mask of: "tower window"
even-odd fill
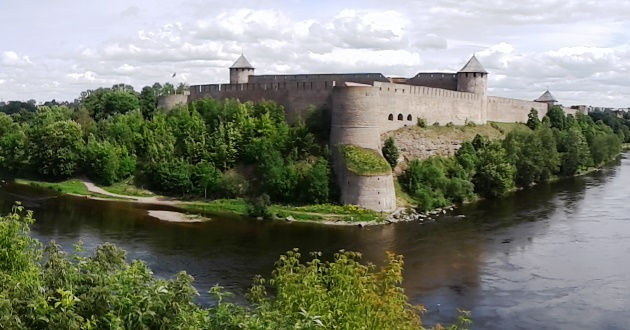
[[[412,116],[410,113],[407,117],[408,122],[409,121],[412,121]]]
[[[389,114],[388,119],[388,120],[393,121],[393,117],[394,119],[393,114]]]
[[[403,115],[401,114],[399,114],[397,119],[400,121],[404,120],[403,119]]]

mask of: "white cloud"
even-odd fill
[[[2,52],[2,64],[6,65],[7,66],[18,66],[31,65],[32,63],[29,57],[30,56],[23,56],[17,55],[19,54],[14,51],[6,51]]]
[[[630,106],[627,77],[630,70],[630,43],[626,36],[630,20],[630,1],[604,0],[587,2],[574,0],[437,0],[429,3],[419,0],[393,0],[386,2],[372,0],[341,2],[324,1],[317,4],[235,1],[229,3],[212,0],[138,0],[132,7],[124,0],[87,4],[78,0],[64,0],[67,6],[37,5],[15,1],[8,11],[0,12],[0,29],[15,32],[7,36],[7,43],[14,49],[0,49],[1,84],[4,99],[73,99],[83,90],[120,83],[134,84],[137,90],[156,81],[207,83],[227,81],[227,68],[243,51],[260,73],[381,72],[387,75],[411,76],[420,71],[459,70],[474,51],[490,73],[489,83],[492,94],[529,99],[539,96],[547,86],[565,104],[587,103],[614,106]],[[35,19],[57,15],[67,20],[46,28],[46,38],[37,38],[44,33],[39,27],[16,18],[26,12]]]

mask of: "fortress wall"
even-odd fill
[[[415,76],[407,80],[406,84],[419,86],[423,86],[444,89],[455,91],[457,90],[457,73],[419,73]]]
[[[186,105],[188,101],[188,95],[182,94],[174,94],[170,95],[163,95],[158,98],[158,104],[157,106],[159,109],[170,110],[178,106]]]
[[[378,97],[375,93],[375,89],[371,86],[336,87],[332,93],[333,107],[331,114],[331,130],[330,141],[333,167],[341,193],[341,204],[359,205],[363,207],[377,211],[392,211],[397,206],[392,174],[377,176],[360,176],[353,173],[348,170],[344,159],[337,148],[339,144],[352,145],[375,150],[382,156],[379,125],[379,108],[374,106],[374,102]]]
[[[331,130],[330,145],[333,147],[338,144],[349,144],[365,148],[377,150],[380,154],[381,150],[380,132],[379,127],[380,123],[379,110],[375,105],[374,88],[370,86],[355,86],[353,87],[339,87],[334,90],[332,97],[333,103],[333,107],[331,115]]]
[[[190,101],[199,100],[208,97],[220,100],[229,99],[238,99],[242,102],[252,101],[257,102],[264,100],[271,100],[276,102],[285,108],[286,118],[289,123],[293,123],[299,119],[306,119],[309,106],[314,105],[317,109],[330,110],[332,106],[332,92],[335,82],[331,81],[311,81],[307,82],[303,81],[282,81],[273,83],[222,84],[204,85],[196,85],[190,87]]]
[[[337,176],[341,194],[340,203],[344,205],[359,205],[365,208],[380,212],[389,212],[396,209],[395,187],[392,174],[377,176],[359,176],[345,169]]]
[[[457,125],[464,125],[468,120],[477,123],[485,123],[485,98],[480,95],[427,87],[396,84],[375,83],[375,94],[372,111],[378,112],[379,124],[382,132],[394,130],[406,126],[417,125],[417,118],[424,118],[428,126],[438,122],[441,126],[451,122]]]
[[[575,116],[579,113],[581,113],[585,114],[584,111],[580,111],[579,109],[574,109],[570,107],[563,107],[563,111],[565,112],[565,115],[569,115],[570,114],[574,116]],[[543,115],[544,117],[544,114]]]
[[[490,96],[488,99],[488,114],[487,121],[504,122],[527,122],[529,114],[532,108],[537,109],[540,119],[547,113],[547,104],[538,102]]]
[[[315,82],[336,81],[336,85],[341,85],[346,82],[354,82],[367,84],[371,85],[374,81],[389,82],[389,79],[379,73],[361,73],[359,74],[327,74],[283,75],[254,75],[249,77],[249,82],[254,83],[266,83],[289,82]]]

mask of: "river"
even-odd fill
[[[26,207],[35,211],[36,223],[31,234],[44,242],[54,239],[68,250],[79,240],[89,249],[105,242],[111,242],[127,250],[129,258],[146,260],[157,276],[170,277],[183,269],[196,278],[195,285],[202,294],[217,282],[242,299],[255,274],[267,277],[280,254],[297,246],[304,252],[315,251],[330,253],[343,249],[362,252],[366,261],[383,261],[386,250],[405,255],[404,287],[412,302],[424,305],[428,312],[423,318],[426,324],[453,321],[457,308],[471,310],[475,329],[629,329],[626,316],[630,314],[630,166],[630,154],[624,154],[616,164],[589,175],[520,191],[503,199],[467,205],[439,218],[435,224],[405,223],[366,227],[327,226],[303,223],[265,222],[231,217],[217,217],[206,223],[188,224],[163,222],[146,216],[147,206],[58,195],[36,188],[6,184],[0,188],[0,207],[6,214],[15,199],[23,201]],[[209,297],[203,294],[201,301],[207,304]]]

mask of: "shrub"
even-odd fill
[[[219,190],[221,195],[226,198],[235,198],[243,196],[246,194],[249,188],[249,184],[247,180],[243,177],[237,173],[232,171],[228,171],[223,174],[219,184]]]
[[[271,219],[272,213],[270,212],[269,207],[271,203],[269,195],[263,194],[257,198],[253,199],[248,202],[247,211],[248,216],[255,218]]]
[[[417,126],[422,127],[420,128],[425,128],[427,125],[426,119],[424,118],[418,117],[417,120]]]
[[[453,122],[448,122],[446,125],[446,127],[454,127],[455,126]]]
[[[440,126],[439,122],[435,121],[437,122],[434,122],[432,126]]]
[[[471,121],[467,121],[466,124],[467,127],[476,127],[476,126],[475,122]]]
[[[384,157],[393,169],[394,168],[395,168],[398,162],[399,154],[399,152],[392,136],[389,136],[385,141],[382,151]]]

